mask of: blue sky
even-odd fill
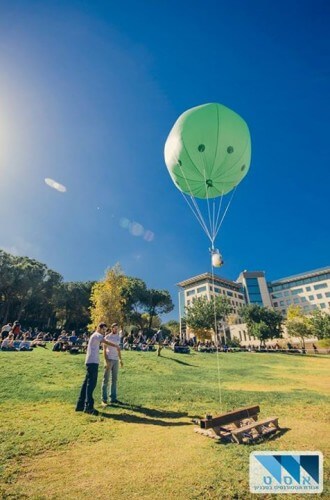
[[[12,252],[36,258],[62,274],[66,280],[100,279],[106,268],[120,261],[125,273],[143,278],[150,287],[168,289],[176,301],[176,282],[210,270],[208,241],[169,177],[163,158],[164,141],[177,117],[189,107],[208,102],[219,102],[235,110],[248,122],[252,138],[252,161],[249,173],[238,188],[217,242],[226,262],[219,275],[235,280],[241,270],[265,270],[269,280],[329,265],[329,194],[330,38],[328,33],[330,6],[327,1],[192,1],[29,1],[3,0],[0,4],[0,247]],[[150,232],[147,237],[133,235],[125,226],[125,220],[137,223]],[[68,188],[64,194],[54,190],[43,182],[46,177],[54,179]],[[142,232],[142,227],[135,225],[136,234]]]

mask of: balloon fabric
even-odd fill
[[[196,198],[206,199],[215,198],[226,194],[239,184],[249,170],[251,158],[251,143],[249,130],[247,124],[238,114],[221,104],[215,103],[209,103],[189,109],[180,116],[174,125],[167,139],[165,146],[165,162],[174,184],[184,193]]]

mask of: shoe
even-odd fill
[[[83,412],[84,410],[84,408],[82,407],[76,407],[75,410],[77,412]]]
[[[111,400],[111,404],[125,404],[120,401],[121,400],[116,399],[115,400]]]
[[[108,403],[106,401],[102,401],[101,404],[102,407],[104,408],[108,406]]]
[[[84,413],[96,416],[99,415],[99,411],[95,409],[86,410],[85,408]]]

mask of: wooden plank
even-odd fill
[[[274,429],[274,431],[278,429],[278,419],[277,417],[273,417],[271,418],[265,419],[261,421],[255,422],[232,431],[232,435],[236,442],[241,442],[244,436],[243,435],[244,433],[248,433],[249,431],[254,430],[260,435],[262,436],[264,434],[269,433],[270,429],[270,428],[264,430],[264,432],[261,428],[268,425],[273,424],[274,426],[273,431]],[[253,435],[252,438],[253,440]]]
[[[207,429],[220,426],[227,425],[236,421],[243,420],[243,419],[255,417],[260,411],[260,406],[253,406],[251,407],[247,407],[236,410],[214,417],[210,419],[200,419],[200,427],[203,429]]]
[[[278,417],[271,417],[266,419],[251,423],[238,429],[233,430],[232,433],[234,434],[238,434],[242,432],[247,432],[252,429],[254,428],[258,428],[271,423],[274,423],[275,426],[278,426]]]

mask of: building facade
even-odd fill
[[[306,314],[315,309],[320,309],[326,312],[330,313],[330,266],[305,273],[296,275],[270,282],[268,285],[272,306],[274,309],[280,311],[285,317],[289,305],[299,305]]]
[[[285,318],[289,305],[299,305],[306,314],[317,308],[330,314],[330,267],[324,268],[266,283],[265,271],[243,271],[235,282],[224,278],[207,273],[192,277],[177,284],[180,288],[179,295],[179,307],[180,325],[186,308],[190,306],[195,298],[203,296],[210,298],[215,295],[221,295],[226,297],[232,306],[234,314],[237,318],[236,324],[229,326],[222,326],[232,339],[236,338],[244,343],[254,342],[255,338],[248,336],[246,325],[240,322],[239,317],[240,307],[249,304],[255,304],[266,307],[270,307],[282,313]]]

